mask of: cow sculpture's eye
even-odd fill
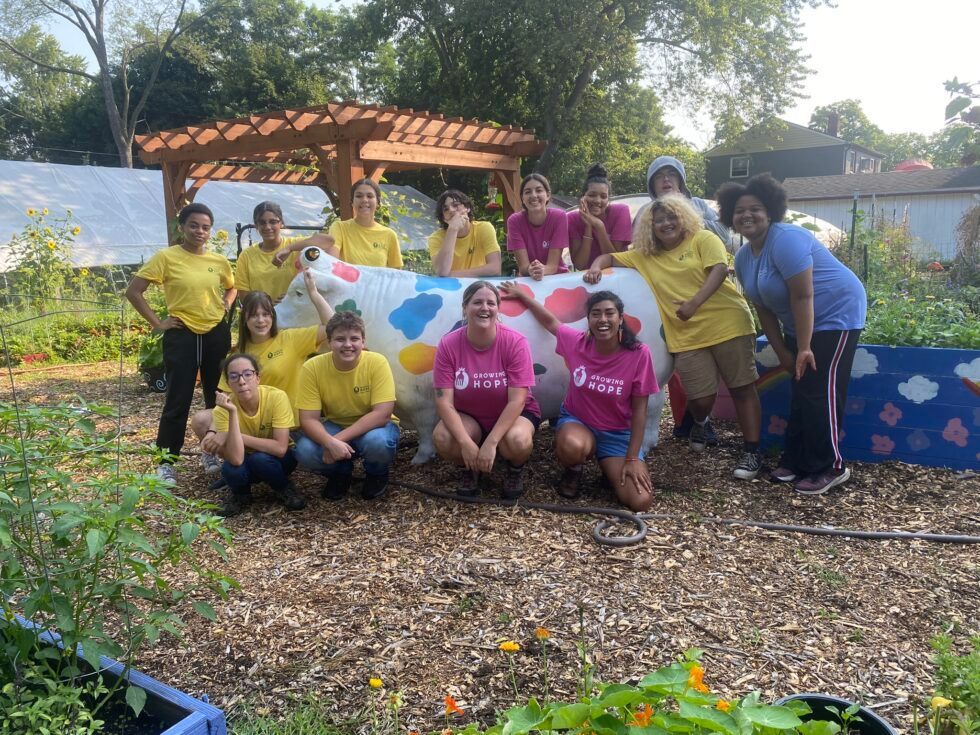
[[[306,259],[310,261],[314,261],[318,259],[320,255],[320,250],[314,247],[310,247],[305,250],[304,255]]]

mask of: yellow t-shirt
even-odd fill
[[[700,289],[706,278],[706,270],[718,264],[728,265],[728,255],[720,239],[708,230],[701,230],[670,251],[647,257],[636,249],[611,255],[620,264],[637,269],[648,283],[656,298],[661,316],[668,350],[674,353],[709,347],[739,336],[755,333],[753,320],[747,303],[729,279],[724,280],[718,290],[701,305],[689,321],[682,321],[675,314],[677,307],[673,300],[687,301]]]
[[[292,429],[293,413],[287,394],[277,388],[266,385],[259,385],[259,405],[254,415],[247,414],[240,406],[235,395],[231,394],[231,399],[238,408],[238,422],[241,433],[255,438],[266,439],[273,438],[273,429]],[[216,407],[213,411],[213,420],[217,432],[227,432],[229,427],[229,414],[224,408]]]
[[[493,224],[485,221],[475,221],[470,223],[469,233],[464,237],[457,237],[450,271],[468,270],[486,265],[488,254],[501,251]],[[447,231],[441,228],[428,237],[428,249],[433,260],[441,249]]]
[[[168,313],[181,319],[185,326],[196,334],[205,334],[215,327],[225,316],[224,295],[226,290],[235,287],[230,262],[222,255],[208,251],[200,255],[189,252],[179,245],[174,245],[156,252],[139,270],[136,275],[146,280],[163,286]]]
[[[363,351],[357,364],[352,370],[342,371],[337,369],[329,352],[312,358],[303,365],[297,409],[302,410],[321,410],[326,420],[344,427],[350,426],[370,411],[373,406],[395,400],[395,387],[392,371],[385,357],[379,353]],[[397,418],[393,415],[391,420],[397,423]]]
[[[271,252],[264,251],[259,243],[244,249],[239,256],[236,264],[235,281],[239,291],[262,291],[268,294],[274,301],[284,295],[297,272],[296,263],[299,253],[295,252],[291,253],[280,269],[273,262],[273,257],[280,250],[303,238],[283,238],[280,248]]]
[[[350,264],[396,268],[402,268],[403,263],[396,233],[391,229],[375,222],[369,227],[362,227],[353,219],[337,220],[331,225],[329,233],[335,240],[340,259]]]

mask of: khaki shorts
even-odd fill
[[[676,353],[674,367],[683,384],[688,398],[696,399],[711,396],[717,393],[719,375],[729,389],[739,388],[755,382],[758,376],[755,364],[755,335],[743,335],[708,347]]]

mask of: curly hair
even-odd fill
[[[636,228],[637,234],[633,242],[633,248],[648,256],[660,254],[664,249],[654,233],[653,221],[657,214],[671,214],[675,216],[685,239],[699,232],[704,226],[703,219],[687,198],[681,194],[670,194],[653,201],[641,215]]]
[[[178,224],[184,225],[192,214],[202,214],[208,216],[213,226],[214,220],[214,215],[211,209],[205,204],[197,202],[192,202],[181,209],[178,215]]]
[[[473,214],[474,208],[473,200],[464,193],[456,189],[448,189],[438,196],[436,201],[435,210],[437,219],[443,229],[447,229],[448,225],[444,218],[443,208],[447,200],[452,200],[466,207],[467,211],[468,219],[472,222],[474,218]]]
[[[263,291],[250,291],[241,302],[241,311],[238,328],[238,341],[234,349],[242,351],[251,336],[247,324],[248,320],[260,307],[272,315],[272,323],[269,336],[276,337],[279,331],[276,312],[271,297]]]
[[[352,311],[338,311],[326,323],[325,328],[328,340],[332,339],[333,333],[339,330],[355,330],[360,332],[362,337],[365,337],[365,325],[362,318]]]
[[[604,290],[591,293],[586,302],[585,309],[586,319],[595,305],[604,301],[611,301],[616,308],[621,319],[620,328],[621,335],[620,343],[625,349],[634,350],[639,349],[640,343],[636,335],[632,330],[627,323],[624,312],[624,304],[620,297],[612,291]],[[594,337],[593,336],[590,329],[590,338]]]
[[[728,227],[733,228],[734,212],[738,199],[746,195],[754,196],[764,205],[771,222],[782,222],[787,211],[787,194],[782,184],[769,173],[763,173],[750,178],[744,185],[732,182],[724,184],[716,193],[716,200],[720,208],[719,220]]]

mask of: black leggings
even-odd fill
[[[198,371],[200,370],[202,388],[206,408],[215,407],[215,394],[220,376],[220,366],[231,346],[230,328],[226,320],[222,321],[206,334],[197,334],[186,328],[176,328],[165,331],[163,337],[163,354],[167,383],[167,391],[158,429],[156,446],[174,456],[179,455],[183,444]]]

